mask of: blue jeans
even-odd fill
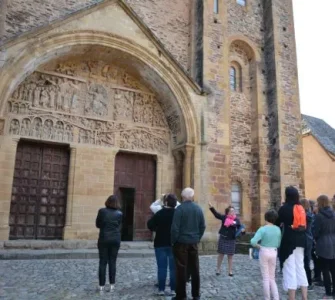
[[[175,291],[176,286],[175,271],[175,264],[172,249],[172,247],[158,247],[160,248],[155,248],[155,252],[158,270],[158,279],[159,291],[165,291],[166,280],[167,276],[167,269],[169,265],[170,281],[170,286],[171,290]]]

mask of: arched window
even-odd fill
[[[240,183],[236,182],[232,184],[231,195],[231,201],[232,206],[234,206],[236,214],[239,215],[241,215],[242,209],[242,187]]]
[[[230,67],[230,87],[232,91],[236,91],[237,89],[237,73],[235,67]]]

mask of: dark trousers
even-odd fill
[[[327,295],[331,295],[332,292],[335,292],[335,259],[327,259],[320,257],[319,256],[321,267],[324,283],[325,288],[326,292]]]
[[[107,263],[109,266],[109,278],[110,284],[115,284],[116,268],[116,264],[117,256],[119,249],[120,245],[110,244],[104,244],[100,243],[98,244],[99,256],[99,285],[103,287],[106,283],[106,273]]]
[[[316,255],[315,251],[313,249],[312,256],[312,257],[314,265],[314,279],[320,280],[321,282],[321,271],[320,260]]]
[[[188,271],[188,267],[191,274],[192,286],[192,298],[200,298],[200,280],[198,248],[198,244],[183,244],[177,243],[173,248],[174,255],[176,267],[176,300],[182,300],[187,299],[186,288],[187,275]]]
[[[310,266],[310,257],[306,255],[305,254],[304,261],[304,266],[306,273],[308,281],[309,286],[313,285],[312,284],[312,276]]]
[[[157,247],[159,248],[155,248],[155,252],[157,265],[158,269],[158,279],[159,291],[165,291],[167,272],[168,267],[169,267],[170,279],[170,287],[172,291],[175,291],[176,282],[175,275],[175,264],[173,255],[171,247]]]

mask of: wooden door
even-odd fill
[[[66,213],[67,188],[69,165],[69,152],[67,148],[56,146],[34,143],[20,142],[17,151],[12,193],[9,226],[10,224],[10,239],[62,239]]]
[[[131,188],[135,190],[134,217],[133,225],[134,223],[134,233],[133,240],[150,240],[151,234],[146,225],[148,220],[151,216],[150,205],[155,200],[156,164],[154,156],[137,154],[124,153],[120,153],[116,156],[115,167],[115,174],[114,193],[118,195],[122,204],[121,192],[122,188]]]

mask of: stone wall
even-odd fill
[[[169,1],[159,0],[125,0],[146,24],[183,67],[185,70],[189,70],[188,61],[188,55],[190,39],[190,0],[173,0]],[[71,14],[103,2],[105,0],[80,0],[76,1],[70,0],[64,0],[60,1],[48,0],[41,1],[37,0],[11,0],[8,4],[8,9],[5,36],[0,38],[0,44],[9,39],[43,26],[45,26],[59,19],[63,19]]]
[[[304,192],[302,154],[301,120],[299,94],[297,64],[293,13],[292,0],[273,0],[275,24],[274,34],[277,35],[276,46],[276,52],[278,55],[276,59],[278,66],[277,75],[278,73],[278,87],[280,90],[278,108],[280,116],[280,142],[282,169],[281,173],[282,181],[282,188],[292,184],[297,187],[302,193]]]

